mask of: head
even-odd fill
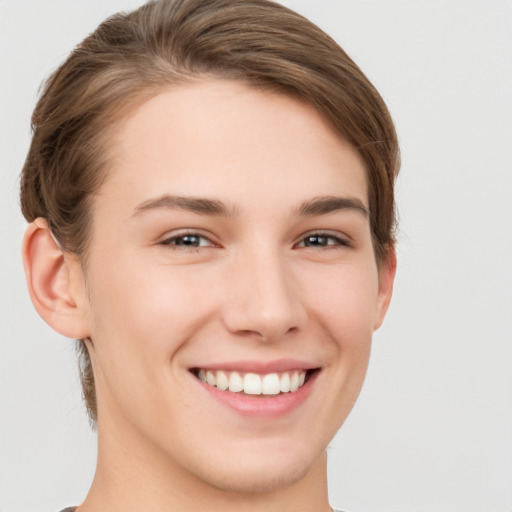
[[[277,187],[281,194],[309,202],[309,216],[336,210],[329,206],[329,186],[346,188],[349,198],[358,200],[344,209],[366,220],[374,273],[369,281],[379,302],[377,314],[364,318],[369,330],[354,362],[358,377],[347,384],[346,399],[337,416],[337,426],[343,421],[358,393],[366,367],[372,330],[380,324],[389,300],[394,264],[395,212],[393,186],[400,162],[395,129],[383,100],[356,65],[333,40],[301,16],[270,0],[217,0],[153,1],[133,12],[110,17],[73,52],[47,82],[33,115],[33,139],[22,174],[21,201],[26,220],[51,234],[54,249],[71,263],[61,282],[80,298],[71,302],[84,311],[79,328],[60,328],[65,334],[79,338],[80,367],[84,396],[90,417],[95,423],[99,414],[95,386],[100,378],[105,389],[103,360],[114,357],[112,348],[101,348],[100,338],[115,338],[116,321],[96,317],[102,301],[117,301],[98,285],[116,272],[116,263],[98,253],[98,246],[108,253],[107,219],[114,219],[130,192],[168,179],[169,169],[158,171],[159,163],[146,170],[142,164],[156,154],[148,149],[156,142],[162,161],[178,160],[194,153],[193,136],[203,137],[200,148],[214,163],[206,170],[208,161],[183,164],[180,169],[203,169],[202,174],[182,174],[176,168],[169,174],[181,195],[211,197],[219,203],[196,203],[191,209],[222,210],[217,219],[228,215],[253,218],[244,209],[252,194],[268,197],[264,190]],[[288,156],[266,140],[271,162],[254,156],[258,134],[239,140],[237,134],[260,129],[275,115],[275,137],[291,144],[300,143],[308,155],[299,157],[314,165],[316,154],[336,146],[335,154],[325,158],[350,170],[338,183],[330,163],[316,195],[325,201],[314,205],[304,191],[315,188],[316,181],[292,159],[299,146]],[[301,333],[308,310],[300,304],[299,283],[288,290],[290,296],[297,285],[298,303],[281,314],[284,324],[267,316],[268,333],[263,332],[262,339],[293,338],[292,333]],[[239,183],[234,169],[221,162],[222,145],[228,136],[237,143],[241,154],[257,162],[241,172]],[[227,247],[229,238],[244,246],[233,225],[198,242],[199,253],[210,251],[214,246]],[[233,333],[265,331],[234,326],[250,315],[251,306],[239,311],[222,306],[224,322]],[[192,340],[184,356],[178,356],[181,365],[190,363],[204,349],[191,331],[183,330],[180,340]],[[138,203],[136,216],[162,208],[184,208],[154,194],[152,202]],[[195,319],[195,331],[207,332],[211,339],[221,337],[206,317]],[[314,304],[336,299],[337,290],[326,285],[335,274],[325,275],[327,296],[312,294]],[[270,226],[282,212],[274,212],[277,202],[259,200]],[[217,293],[214,301],[234,301],[230,287],[221,289],[212,277]],[[252,284],[231,283],[239,304],[243,302],[243,289],[249,293]],[[325,135],[323,143],[309,142],[305,119],[316,132]],[[153,292],[142,285],[135,272],[131,277],[139,298]],[[201,255],[194,268],[206,284],[210,278]],[[168,286],[186,289],[187,277],[179,272]],[[250,194],[243,185],[264,169],[261,189],[252,182]],[[314,348],[307,356],[325,364],[330,349],[316,353]],[[161,301],[181,301],[188,301],[187,292],[170,297],[162,295]],[[176,235],[157,244],[178,246],[185,242]],[[196,195],[192,182],[212,183]],[[296,171],[283,171],[285,157],[294,164]],[[354,262],[354,268],[371,268],[366,253],[363,266]],[[65,280],[79,267],[82,278]],[[112,265],[106,275],[98,271],[103,264]],[[128,181],[132,187],[113,199]],[[194,298],[182,312],[185,316],[194,306]],[[195,378],[200,377],[199,368],[188,368]],[[361,285],[356,271],[353,288]],[[274,348],[269,353],[274,358],[281,352]],[[373,297],[371,289],[361,302]],[[26,247],[26,260],[34,248]],[[229,360],[229,346],[222,357]],[[311,381],[317,373],[308,370]],[[248,219],[243,229],[253,226]],[[286,131],[278,127],[289,122]],[[122,288],[109,287],[118,294]],[[290,224],[276,235],[291,229]],[[165,429],[165,418],[158,418]],[[264,270],[255,266],[254,274]],[[215,133],[227,136],[218,140]],[[269,295],[280,296],[275,289]]]

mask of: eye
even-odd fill
[[[170,246],[177,246],[187,248],[193,248],[214,246],[213,242],[208,238],[204,236],[200,235],[196,233],[184,233],[182,234],[176,235],[165,239],[160,242],[159,241],[159,245]]]
[[[317,247],[342,246],[348,247],[350,245],[348,241],[338,236],[332,234],[326,233],[313,233],[308,235],[300,241],[297,245],[297,247],[311,247],[315,248]]]

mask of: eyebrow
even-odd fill
[[[362,214],[367,218],[369,217],[369,212],[367,208],[359,198],[331,196],[319,196],[321,197],[316,197],[301,204],[298,209],[299,215],[304,216],[326,215],[327,214],[342,210],[350,210],[358,212]]]
[[[213,199],[198,197],[192,197],[164,195],[157,198],[148,200],[142,203],[136,207],[134,215],[150,210],[159,209],[180,209],[203,215],[213,216],[234,217],[238,211],[235,206],[229,206],[221,201]],[[324,215],[342,210],[350,210],[362,213],[365,217],[369,217],[369,211],[361,200],[357,198],[332,196],[319,196],[300,204],[296,211],[299,216],[307,216]]]
[[[159,209],[179,209],[188,211],[203,215],[231,217],[235,215],[236,211],[236,207],[230,207],[218,200],[198,197],[188,197],[167,195],[163,195],[155,199],[151,199],[142,203],[136,207],[134,215],[150,210]]]

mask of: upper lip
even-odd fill
[[[320,367],[312,363],[294,359],[280,359],[272,361],[256,361],[246,360],[232,361],[194,365],[190,370],[197,369],[213,370],[236,371],[244,373],[254,373],[259,374],[280,373],[295,370],[312,370]]]

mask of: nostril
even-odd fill
[[[245,268],[241,275],[250,274],[250,282],[241,279],[241,284],[239,289],[236,279],[233,284],[234,290],[230,301],[226,303],[222,313],[224,325],[230,332],[246,339],[257,339],[264,342],[271,342],[278,341],[285,336],[295,335],[307,322],[307,311],[296,293],[292,290],[284,277],[277,272],[275,266],[271,268],[267,266],[264,273],[257,268]]]

